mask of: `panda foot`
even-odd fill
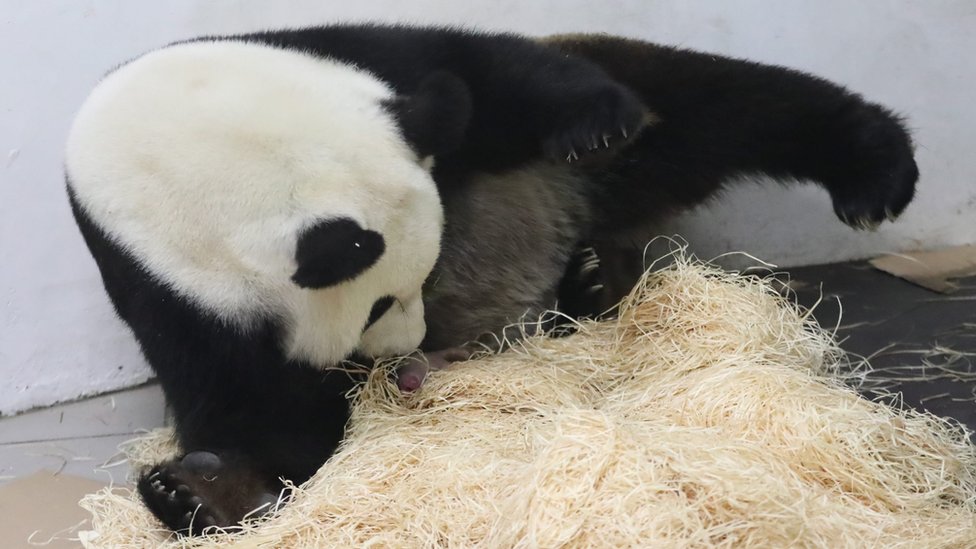
[[[579,247],[571,258],[559,286],[558,295],[558,309],[567,316],[573,319],[595,318],[604,312],[605,291],[600,259],[593,247]]]
[[[543,143],[546,156],[558,161],[574,162],[588,156],[592,156],[630,140],[648,123],[647,111],[630,90],[617,84],[609,84],[587,91],[557,107],[563,118],[556,121],[555,131]]]
[[[279,502],[275,486],[238,460],[222,458],[212,452],[197,451],[186,454],[183,458],[163,462],[154,467],[138,481],[138,490],[145,504],[167,527],[182,535],[195,536],[216,528],[232,531],[245,518],[258,517],[277,509]]]

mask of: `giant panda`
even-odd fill
[[[453,349],[486,336],[504,340],[508,324],[557,306],[572,317],[596,314],[605,304],[589,251],[711,197],[727,182],[750,172],[818,182],[829,191],[840,219],[860,228],[897,216],[911,200],[917,176],[910,137],[895,115],[837,86],[803,73],[607,36],[564,36],[545,40],[456,29],[366,25],[337,25],[190,40],[154,50],[111,71],[83,104],[70,131],[66,153],[66,184],[74,214],[118,315],[129,325],[163,387],[185,456],[158,464],[139,478],[138,489],[148,507],[168,527],[185,535],[234,524],[272,506],[287,479],[298,484],[309,478],[337,447],[349,412],[345,395],[356,380],[339,367],[346,361],[407,354],[419,347],[431,356],[464,357]]]

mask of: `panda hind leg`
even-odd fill
[[[231,454],[219,454],[203,451],[193,451],[180,458],[159,463],[139,479],[137,488],[147,507],[167,526],[181,535],[195,536],[216,528],[232,531],[246,518],[256,518],[276,509],[283,486],[280,481],[262,474],[244,458]]]
[[[651,115],[630,91],[614,83],[602,86],[595,85],[585,94],[574,95],[568,94],[556,108],[561,114],[552,132],[543,142],[543,151],[551,160],[571,162],[606,156],[608,150],[612,155],[620,144],[630,141],[652,120]]]

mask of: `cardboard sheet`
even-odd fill
[[[959,288],[952,280],[976,275],[976,245],[967,245],[935,251],[911,252],[902,254],[881,256],[870,261],[871,265],[878,269],[933,291],[941,293],[952,293]]]
[[[77,538],[78,529],[86,529],[88,513],[78,506],[78,501],[85,495],[103,488],[106,484],[92,480],[65,474],[56,475],[48,471],[40,471],[30,476],[14,480],[0,486],[0,547],[7,549],[26,549],[30,548],[61,549],[82,547],[80,542],[69,538]]]

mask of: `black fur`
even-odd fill
[[[370,26],[334,26],[233,37],[308,52],[357,64],[390,83],[402,97],[388,105],[418,154],[437,154],[435,178],[444,193],[462,197],[472,172],[499,174],[547,158],[569,170],[585,190],[578,199],[580,225],[566,232],[569,250],[579,241],[610,242],[620,233],[706,200],[732,176],[759,172],[782,178],[812,178],[830,191],[838,216],[854,225],[870,224],[900,213],[912,197],[917,174],[908,133],[890,112],[828,82],[795,71],[609,37],[564,37],[540,43],[510,35],[490,35],[457,30]],[[232,526],[243,517],[242,511],[281,489],[280,476],[299,483],[309,478],[338,446],[349,411],[343,394],[353,385],[350,377],[286,359],[281,344],[287,327],[274,317],[258,319],[245,330],[229,325],[164,286],[100,229],[71,195],[73,211],[119,316],[129,324],[161,382],[174,414],[180,443],[186,452],[207,451],[218,458],[211,466],[226,485],[199,484],[199,459],[161,463],[139,481],[139,491],[152,511],[172,529],[198,534],[200,525]],[[305,233],[296,252],[298,285],[318,287],[348,279],[370,266],[383,251],[383,236],[354,227],[324,224]],[[559,296],[568,312],[581,318],[602,311],[592,295],[599,290],[599,273],[589,252],[549,257],[540,249],[540,260],[557,262],[568,274],[561,280],[545,281],[545,295]],[[500,286],[511,282],[493,255],[481,253],[482,267],[466,273]],[[429,327],[427,341],[462,344],[448,320]],[[458,234],[457,219],[448,210],[445,243]],[[205,518],[191,529],[186,514],[204,504]],[[374,323],[395,301],[377,301],[369,318]],[[479,302],[456,304],[477,314]]]
[[[323,55],[367,69],[403,95],[424,94],[448,95],[451,109],[463,114],[465,103],[452,79],[442,76],[448,72],[465,84],[470,94],[470,117],[462,146],[437,162],[442,172],[503,171],[544,155],[563,162],[572,154],[582,157],[592,153],[591,144],[602,140],[603,135],[615,136],[615,143],[623,143],[622,132],[635,135],[644,124],[643,106],[628,88],[607,77],[600,68],[582,59],[569,57],[522,37],[509,34],[471,32],[458,29],[368,25],[341,25],[223,37],[261,43]]]
[[[901,121],[888,110],[834,84],[798,71],[609,36],[568,36],[551,39],[547,42],[567,53],[593,61],[619,81],[626,83],[654,113],[658,119],[611,163],[590,171],[599,212],[596,233],[608,234],[666,216],[709,199],[724,184],[739,175],[764,174],[783,180],[813,180],[829,190],[838,218],[858,229],[873,226],[902,212],[912,198],[919,173],[913,158],[913,144]]]
[[[363,330],[364,332],[384,315],[392,306],[397,300],[392,296],[384,296],[374,302]]]
[[[302,232],[298,239],[295,257],[298,267],[292,278],[293,282],[302,288],[325,288],[354,278],[373,265],[382,255],[385,250],[385,242],[382,236],[375,231],[364,229],[355,221],[347,218],[340,218],[322,221]]]
[[[387,105],[398,121],[406,140],[412,144],[419,156],[443,155],[453,152],[462,145],[472,114],[472,101],[470,91],[463,81],[448,72],[438,71],[425,78],[413,92],[408,95],[401,95]]]

